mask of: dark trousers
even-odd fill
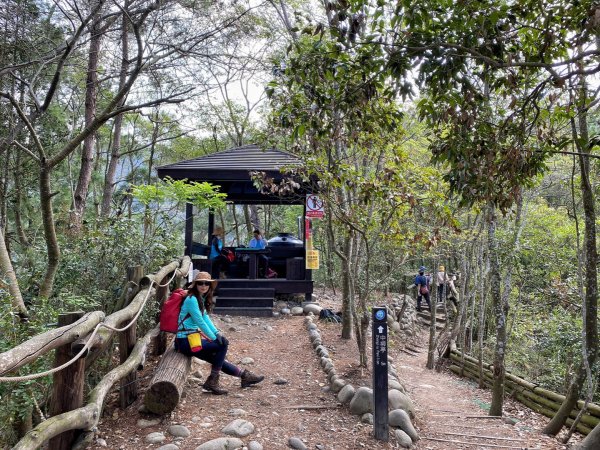
[[[215,341],[211,341],[202,339],[202,349],[196,352],[192,352],[187,338],[177,338],[175,341],[175,349],[182,354],[189,356],[193,356],[210,363],[212,366],[212,370],[218,371],[219,370],[229,375],[236,376],[240,376],[241,370],[236,366],[225,360],[228,347],[227,345],[222,345]]]
[[[441,284],[437,286],[437,300],[438,302],[442,302],[444,300],[446,287],[445,284]]]
[[[221,272],[226,272],[230,264],[228,259],[222,255],[218,255],[216,258],[212,259],[212,264],[211,277],[214,279],[218,279]]]
[[[423,298],[424,298],[426,302],[429,309],[431,309],[430,298],[430,294],[429,292],[425,294],[418,294],[417,297],[417,310],[420,311],[421,309],[421,302]]]

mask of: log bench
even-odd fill
[[[178,352],[171,346],[163,356],[160,361],[156,369],[149,388],[146,392],[144,400],[144,404],[149,412],[160,415],[164,415],[174,410],[180,400],[185,383],[191,370],[191,358]]]

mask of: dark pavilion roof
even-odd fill
[[[255,188],[250,175],[250,171],[262,171],[276,180],[281,180],[284,176],[281,172],[282,168],[302,165],[302,161],[297,157],[289,153],[275,149],[262,149],[258,146],[253,144],[234,148],[200,157],[171,164],[157,167],[157,173],[160,178],[170,177],[175,180],[186,179],[192,181],[207,182],[221,186],[220,191],[228,194],[228,200],[238,203],[303,203],[305,192],[298,192],[294,196],[286,198],[270,195],[263,195]]]

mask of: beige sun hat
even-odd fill
[[[203,271],[200,272],[198,272],[195,278],[190,285],[188,289],[192,289],[197,284],[195,283],[203,281],[207,281],[211,282],[211,287],[214,289],[219,281],[212,279],[211,275],[207,272]]]

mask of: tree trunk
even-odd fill
[[[503,408],[505,369],[504,361],[506,348],[506,311],[502,304],[501,287],[500,265],[496,232],[497,217],[495,207],[491,204],[489,208],[488,225],[488,245],[490,262],[491,298],[492,298],[496,329],[496,341],[494,353],[493,368],[494,382],[492,392],[492,400],[489,413],[492,416],[501,416]]]
[[[111,154],[105,176],[101,209],[101,216],[105,218],[109,216],[111,209],[112,199],[114,191],[114,185],[117,168],[121,152],[121,138],[122,132],[123,114],[120,114],[115,117],[111,147]],[[126,13],[124,12],[122,18],[121,49],[121,65],[119,77],[119,91],[125,86],[129,64],[128,28],[129,20]],[[130,0],[126,0],[124,7],[125,12],[129,9]],[[119,104],[118,107],[122,106],[125,101],[124,97]]]
[[[354,299],[351,294],[351,270],[347,254],[351,253],[351,237],[347,235],[344,242],[344,258],[342,258],[342,292],[343,296],[342,297],[343,304],[342,305],[342,330],[341,337],[344,339],[351,339],[352,337],[353,314],[355,309],[354,304]]]
[[[582,362],[576,375],[571,383],[565,400],[556,414],[543,430],[544,434],[556,435],[565,423],[568,416],[579,398],[580,391],[586,378],[586,362],[588,368],[592,368],[596,360],[598,351],[597,340],[598,336],[597,307],[597,271],[598,257],[596,245],[596,219],[593,188],[590,179],[590,163],[589,158],[585,156],[590,152],[586,110],[579,112],[579,137],[574,122],[572,122],[572,131],[574,140],[577,144],[581,176],[580,181],[585,226],[584,233],[584,263],[585,287],[583,311],[584,330]],[[581,102],[585,104],[585,87],[583,85]]]
[[[84,139],[81,158],[81,164],[78,181],[74,195],[74,202],[70,217],[71,233],[78,234],[81,230],[86,203],[93,166],[94,146],[96,139],[96,133],[91,133]],[[99,56],[102,34],[100,27],[100,18],[99,10],[92,22],[91,28],[86,83],[85,112],[85,128],[89,127],[95,119],[98,85],[98,66]]]
[[[52,293],[55,275],[58,269],[60,258],[60,249],[57,238],[53,211],[52,198],[54,194],[51,191],[50,175],[51,169],[42,161],[39,178],[40,188],[40,198],[42,217],[44,228],[44,233],[46,244],[48,257],[46,271],[39,292],[40,297],[48,298]]]
[[[19,314],[19,316],[23,318],[28,316],[28,311],[23,300],[18,282],[5,242],[4,234],[0,226],[0,268],[9,280],[9,290],[12,306],[14,311]]]
[[[594,427],[594,429],[587,436],[579,445],[574,448],[577,450],[597,450],[600,446],[600,423]]]

